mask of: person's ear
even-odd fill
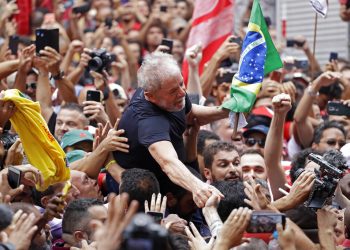
[[[210,183],[214,182],[212,180],[212,174],[210,169],[205,167],[204,170],[203,174],[204,172],[204,178],[205,176],[206,180],[210,181]]]
[[[178,201],[177,200],[171,192],[169,192],[166,194],[167,200],[167,206],[170,208],[176,206]]]
[[[144,94],[147,100],[151,101],[149,102],[154,102],[156,99],[153,93],[152,93],[148,91],[144,91]]]
[[[311,148],[314,150],[316,150],[318,146],[318,144],[314,142],[313,141]]]
[[[89,238],[85,237],[85,233],[82,231],[78,231],[80,230],[76,231],[73,233],[74,240],[77,242],[80,242],[85,239],[85,240],[89,240],[87,239]]]
[[[49,196],[45,196],[43,197],[42,197],[40,201],[41,201],[41,203],[44,208],[48,205],[50,198]]]

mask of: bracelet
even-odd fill
[[[112,160],[109,162],[108,163],[105,167],[106,171],[108,171],[110,166],[113,164],[117,163],[116,162],[115,160]]]
[[[309,85],[306,91],[307,91],[307,94],[312,97],[315,97],[319,95],[319,92],[315,92],[314,89],[313,91],[311,85]]]

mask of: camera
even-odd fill
[[[168,233],[166,229],[158,224],[156,224],[152,218],[148,215],[141,213],[137,213],[133,218],[131,222],[123,232],[123,241],[121,249],[124,250],[149,250],[166,249],[167,243]]]
[[[112,62],[115,61],[115,56],[109,53],[104,49],[99,49],[92,51],[90,54],[91,58],[88,63],[88,69],[92,71],[95,71],[100,73],[104,70],[106,69],[108,70]]]
[[[16,142],[17,138],[19,138],[17,134],[15,134],[5,133],[0,136],[0,142],[3,146],[5,150],[7,150]]]
[[[336,188],[339,181],[343,176],[346,168],[344,165],[344,168],[340,169],[331,164],[322,158],[324,157],[312,153],[311,152],[307,158],[314,162],[320,166],[319,170],[315,170],[316,178],[310,194],[307,201],[305,202],[305,206],[313,209],[317,209],[321,208],[325,205],[330,203],[334,194]],[[305,169],[299,169],[296,174],[297,176],[301,174]]]

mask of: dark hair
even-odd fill
[[[1,231],[5,229],[11,224],[13,215],[11,210],[7,205],[1,204],[0,205],[0,231]]]
[[[346,137],[346,133],[343,126],[338,122],[336,121],[325,121],[325,122],[321,124],[315,129],[313,138],[313,142],[319,144],[323,135],[323,132],[327,129],[334,128],[338,129],[343,133],[344,137]]]
[[[181,234],[177,233],[170,233],[168,237],[169,244],[171,248],[171,249],[182,250],[186,250],[190,249],[190,247],[188,243],[188,238],[185,236]]]
[[[72,234],[74,231],[79,230],[89,231],[88,227],[88,222],[90,219],[90,215],[88,211],[89,208],[96,205],[103,205],[103,202],[97,199],[93,198],[82,198],[84,199],[80,199],[74,200],[68,204],[68,205],[63,216],[62,223],[62,232],[68,234]]]
[[[230,152],[231,151],[237,151],[236,147],[231,143],[228,142],[218,141],[208,145],[208,147],[203,151],[204,163],[205,167],[211,169],[211,167],[213,160],[214,156],[220,151]]]
[[[197,145],[197,153],[202,155],[205,147],[205,144],[206,140],[215,140],[219,141],[220,139],[218,135],[213,132],[206,130],[199,130],[198,134]]]
[[[83,114],[83,107],[76,103],[67,103],[63,105],[62,105],[60,110],[66,109],[67,110],[78,111],[78,112]]]
[[[145,200],[150,201],[153,193],[157,194],[160,193],[160,188],[159,183],[155,175],[151,171],[143,169],[135,168],[131,168],[133,169],[128,169],[123,172],[121,178],[120,193],[124,193],[124,192],[129,194],[129,204],[133,200],[139,201],[139,211],[144,211],[144,204]]]
[[[233,180],[235,181],[218,181],[213,183],[212,185],[218,189],[225,197],[225,198],[221,200],[217,209],[218,213],[220,217],[223,222],[228,218],[233,209],[237,209],[240,207],[249,207],[244,201],[247,197],[245,193],[244,192],[244,186],[242,181],[238,180]]]
[[[335,100],[333,99],[339,100],[341,97],[342,93],[342,89],[338,80],[334,82],[336,83],[326,87],[321,87],[319,91],[320,94],[323,94],[327,96],[330,100]]]
[[[250,148],[249,148],[245,150],[240,154],[240,157],[244,156],[242,155],[251,154],[257,154],[264,158],[264,156],[261,151],[256,149]]]

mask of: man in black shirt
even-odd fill
[[[213,107],[205,107],[191,104],[186,94],[180,69],[172,56],[164,53],[156,52],[146,58],[138,72],[138,78],[139,86],[132,99],[129,106],[125,111],[120,121],[118,129],[126,130],[124,136],[128,138],[129,147],[129,153],[123,153],[118,151],[114,152],[114,157],[120,166],[127,169],[132,168],[141,168],[150,170],[155,174],[160,183],[162,194],[171,190],[173,183],[183,188],[192,192],[194,200],[198,207],[203,207],[213,191],[223,196],[217,189],[203,182],[190,173],[190,172],[183,163],[185,156],[185,149],[182,136],[187,126],[191,125],[195,118],[202,125],[228,116],[229,111]]]

